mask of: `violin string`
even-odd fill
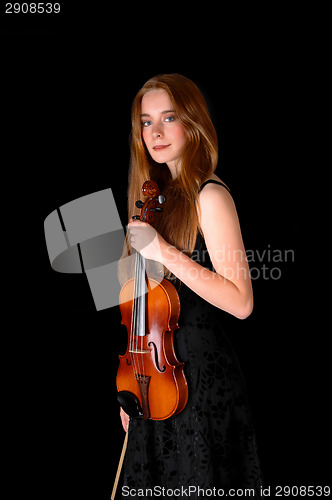
[[[144,257],[142,257],[142,262],[143,260],[144,267],[143,271],[141,275],[142,283],[142,305],[143,309],[142,314],[144,318],[144,336],[142,336],[141,340],[142,346],[142,350],[143,352],[143,347],[144,339],[147,345],[147,324],[146,324],[148,320],[147,313],[146,311],[148,310],[146,302],[148,299],[148,291],[146,286],[147,282],[146,261]],[[144,354],[142,354],[143,375],[145,378],[145,361]],[[147,221],[146,216],[146,211],[143,219],[145,223]],[[152,200],[153,200],[153,196],[149,198],[149,205]],[[148,346],[146,345],[146,349],[148,349]]]
[[[145,376],[145,372],[144,343],[144,339],[146,339],[146,285],[148,281],[146,273],[146,263],[144,257],[138,252],[136,252],[135,265],[135,272],[133,310],[131,340],[131,353],[132,367],[135,375],[140,375]],[[146,222],[146,214],[141,217],[141,221]],[[144,332],[140,330],[144,328]],[[136,344],[134,341],[135,338]]]
[[[137,316],[137,303],[138,305],[137,296],[137,288],[138,284],[137,282],[139,273],[138,266],[139,266],[138,259],[138,255],[136,252],[135,265],[135,278],[134,285],[133,310],[132,327],[131,344],[130,348],[131,352],[132,365],[134,376],[139,373],[139,367],[137,361],[137,356],[135,352],[136,349],[134,341],[137,333],[137,323],[138,325]]]
[[[142,323],[144,326],[144,330],[143,334],[141,338],[141,349],[142,355],[141,353],[142,361],[143,375],[145,378],[145,358],[143,353],[144,349],[144,341],[146,341],[147,327],[146,323],[147,319],[146,310],[147,312],[146,302],[147,298],[146,281],[146,262],[145,257],[141,256],[142,265],[141,280],[142,280],[141,287],[141,292],[142,296],[141,305],[142,309],[141,313],[144,320]],[[144,218],[144,222],[146,222],[146,212]],[[151,197],[148,202],[152,201]]]
[[[142,297],[141,304],[142,309],[141,313],[143,318],[142,325],[144,326],[144,330],[143,334],[141,338],[141,347],[142,367],[143,375],[145,378],[145,357],[143,353],[144,347],[144,341],[146,337],[146,303],[145,284],[146,266],[146,262],[144,257],[141,258],[142,262],[142,266],[141,281],[142,279],[141,288]]]
[[[140,254],[140,269],[139,278],[140,282],[139,291],[140,295],[139,300],[140,329],[145,329],[145,298],[143,286],[144,286],[145,261]],[[144,355],[143,349],[144,351],[144,343],[145,331],[140,331],[139,348],[140,352],[141,370],[142,376],[146,375],[145,374]]]
[[[133,351],[134,337],[134,333],[136,328],[135,307],[135,287],[134,285],[133,304],[132,316],[131,327],[130,338],[129,349],[131,361],[131,365],[133,370],[134,376],[135,374],[135,361]],[[136,274],[136,259],[135,261],[135,276]]]
[[[135,282],[135,327],[136,345],[133,350],[136,351],[134,355],[135,359],[136,373],[139,374],[143,374],[142,366],[141,365],[142,353],[141,356],[139,352],[142,348],[142,343],[140,334],[141,322],[140,320],[142,312],[141,301],[142,301],[141,290],[142,261],[141,254],[137,253],[136,256],[136,262],[137,270]]]

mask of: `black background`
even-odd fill
[[[5,111],[3,139],[3,226],[7,243],[4,247],[7,295],[4,311],[9,320],[5,338],[6,388],[10,402],[9,419],[15,429],[10,433],[14,464],[33,467],[24,489],[48,497],[109,499],[124,436],[118,416],[115,383],[118,354],[124,350],[126,341],[118,308],[96,312],[86,276],[54,273],[49,263],[43,232],[43,219],[58,206],[82,196],[111,186],[123,225],[127,223],[126,194],[129,157],[130,106],[137,91],[149,77],[159,73],[178,72],[194,80],[206,98],[219,137],[220,159],[217,174],[230,186],[238,210],[246,248],[262,255],[263,250],[294,250],[294,261],[252,263],[262,274],[254,280],[255,312],[244,322],[225,315],[225,326],[240,358],[250,394],[265,485],[327,485],[327,357],[326,332],[320,324],[317,308],[318,293],[312,247],[318,232],[311,218],[313,180],[310,123],[312,80],[315,69],[311,28],[300,12],[260,12],[240,10],[232,15],[197,5],[182,13],[164,5],[134,12],[131,8],[115,10],[81,4],[79,12],[67,4],[58,18],[9,17],[2,14],[4,58],[2,62],[5,87],[1,93]],[[281,268],[281,279],[263,279],[261,265]]]

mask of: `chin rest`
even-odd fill
[[[137,397],[132,393],[128,391],[120,391],[117,395],[118,402],[125,412],[132,418],[142,418],[143,414],[140,403]]]

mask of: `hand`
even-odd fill
[[[123,428],[126,433],[128,431],[129,421],[129,417],[124,411],[121,406],[120,411],[120,416]]]
[[[141,254],[144,258],[154,260],[162,263],[162,249],[166,244],[165,240],[159,234],[150,224],[143,222],[130,219],[128,226],[128,230],[130,243],[133,248]]]

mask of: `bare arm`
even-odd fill
[[[175,248],[169,245],[162,245],[162,254],[163,264],[176,276],[195,292],[213,305],[222,309],[239,318],[244,319],[251,313],[253,305],[253,296],[248,264],[246,258],[240,227],[236,210],[232,197],[223,187],[213,184],[209,184],[200,192],[199,200],[201,216],[200,221],[206,245],[211,261],[216,272],[210,271],[191,259]]]
[[[237,214],[232,197],[223,187],[213,184],[207,184],[199,195],[200,217],[200,222],[210,259],[216,272],[210,271],[168,243],[149,225],[141,222],[131,222],[129,226],[132,239],[132,244],[144,257],[156,260],[163,263],[174,275],[200,296],[215,306],[241,319],[248,317],[253,309],[253,296],[250,275]],[[151,242],[146,246],[147,239]],[[150,233],[148,239],[146,233]]]

